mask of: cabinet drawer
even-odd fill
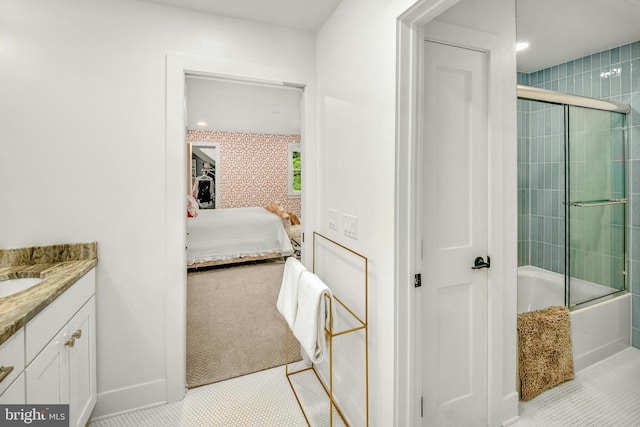
[[[0,346],[0,366],[5,367],[3,368],[13,367],[13,370],[5,377],[0,382],[0,395],[4,392],[21,373],[24,369],[25,361],[24,336],[25,338],[24,328],[21,328]]]
[[[95,268],[93,268],[62,294],[47,307],[27,323],[25,327],[26,343],[26,364],[28,365],[47,344],[95,292]]]

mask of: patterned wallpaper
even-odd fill
[[[220,144],[220,188],[222,208],[263,206],[272,201],[279,201],[288,212],[293,212],[300,218],[301,198],[288,198],[288,144],[293,143],[300,143],[300,134],[269,134],[215,131],[189,130],[187,136],[188,142],[214,142]]]

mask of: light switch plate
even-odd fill
[[[358,218],[355,216],[347,214],[343,214],[343,234],[348,237],[355,239],[357,239],[358,233]]]
[[[329,227],[330,228],[337,231],[338,229],[338,212],[334,209],[329,209],[328,219],[328,223]]]

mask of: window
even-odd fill
[[[301,195],[302,185],[301,179],[302,165],[300,144],[289,144],[289,151],[288,164],[289,162],[288,170],[288,192],[289,196],[299,197]]]

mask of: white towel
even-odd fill
[[[291,329],[293,330],[297,310],[298,298],[298,290],[301,273],[308,270],[294,257],[289,257],[285,264],[282,282],[276,306],[278,310],[283,316]]]
[[[298,292],[298,312],[295,321],[293,331],[294,335],[300,343],[302,348],[314,364],[321,361],[326,343],[325,332],[325,325],[329,317],[329,304],[324,295],[332,296],[330,289],[312,272],[306,271],[301,274]]]

